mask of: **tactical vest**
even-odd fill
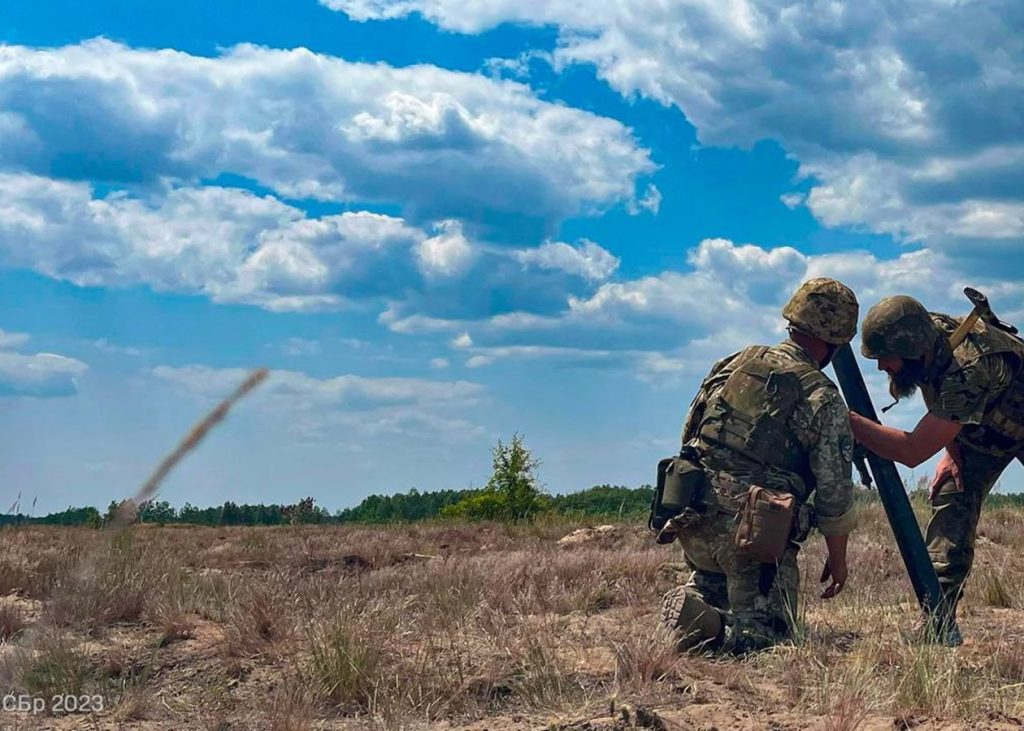
[[[1006,389],[988,404],[980,425],[964,425],[957,440],[976,450],[992,454],[1017,453],[1024,442],[1024,341],[979,321],[956,351],[951,363],[931,385],[922,388],[922,395],[927,406],[931,407],[942,379],[948,377],[990,355],[1000,355],[1006,359],[1013,375]],[[948,339],[963,320],[938,313],[930,313],[933,321]]]
[[[704,443],[725,447],[749,468],[774,468],[798,478],[790,481],[794,494],[803,501],[815,487],[807,448],[799,438],[792,420],[797,408],[815,388],[830,383],[825,375],[811,364],[799,362],[779,362],[769,356],[769,347],[755,346],[740,352],[734,363],[734,369],[718,392],[709,401],[698,430],[699,437]]]

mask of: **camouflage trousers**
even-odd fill
[[[983,502],[1006,467],[1016,458],[1024,462],[1024,449],[1019,453],[999,456],[987,454],[961,445],[963,491],[959,491],[952,478],[941,484],[932,502],[933,512],[926,531],[927,549],[946,599],[954,609],[962,593],[964,583],[973,565],[977,527]]]
[[[722,650],[740,653],[759,650],[785,640],[791,636],[797,613],[799,574],[797,563],[798,547],[791,545],[778,565],[761,564],[753,560],[734,544],[736,525],[733,515],[717,513],[680,533],[684,557],[692,573],[687,583],[666,595],[663,607],[663,622],[671,623],[673,614],[669,605],[678,600],[680,593],[691,595],[720,611],[725,627]]]

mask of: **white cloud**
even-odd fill
[[[12,333],[0,330],[0,349],[16,348],[27,343],[30,338],[29,334],[21,333]]]
[[[416,250],[420,268],[427,277],[449,277],[458,276],[465,273],[475,257],[473,247],[463,234],[462,227],[458,221],[448,220],[435,225],[435,236],[422,240]]]
[[[78,390],[77,379],[88,370],[88,365],[75,359],[55,354],[43,353],[24,355],[19,353],[0,351],[0,396],[26,396],[44,398],[71,396],[76,394]]]
[[[638,179],[654,170],[647,151],[638,147],[630,131],[617,121],[538,99],[526,85],[423,65],[402,68],[350,62],[300,49],[286,51],[241,45],[211,59],[174,51],[137,50],[107,40],[95,40],[51,50],[2,45],[0,54],[0,167],[62,178],[102,181],[117,185],[157,185],[166,179],[186,184],[228,173],[249,177],[287,197],[396,202],[417,219],[476,216],[482,210],[521,216],[540,230],[552,228],[562,217],[633,200]]]
[[[517,251],[514,256],[522,263],[548,269],[557,269],[593,282],[607,280],[617,269],[621,261],[609,252],[594,242],[584,239],[578,247],[562,242],[548,242],[536,248]]]
[[[530,75],[530,64],[536,60],[551,66],[555,62],[552,53],[535,49],[522,52],[514,58],[489,58],[484,63],[484,68],[492,77],[500,77],[507,76],[516,79],[527,79]]]
[[[322,350],[320,341],[295,337],[291,337],[281,344],[281,349],[286,355],[293,356],[306,356],[319,354]]]
[[[33,175],[0,173],[0,266],[28,269],[82,286],[148,286],[156,291],[205,296],[216,302],[249,304],[275,311],[310,311],[357,307],[385,307],[379,321],[398,332],[446,330],[451,317],[481,318],[494,314],[494,301],[508,303],[508,308],[545,313],[563,307],[566,293],[583,294],[614,272],[619,260],[593,242],[546,244],[536,249],[513,249],[471,242],[458,221],[442,220],[430,233],[399,218],[367,212],[351,212],[314,218],[272,196],[260,196],[246,190],[220,187],[176,188],[137,198],[118,192],[98,199],[88,183],[60,181]]]
[[[725,239],[706,239],[688,253],[687,259],[693,268],[690,272],[667,272],[634,280],[604,284],[589,298],[569,298],[569,316],[579,320],[615,324],[631,319],[652,317],[699,327],[717,327],[733,321],[756,325],[759,321],[759,305],[767,303],[775,304],[800,281],[806,270],[806,257],[788,246],[768,250],[752,245],[737,245]]]
[[[689,332],[716,331],[732,328],[751,333],[781,332],[781,308],[800,282],[810,278],[825,276],[839,279],[855,290],[861,305],[861,315],[879,299],[897,292],[915,296],[931,308],[957,313],[966,306],[962,288],[970,283],[995,294],[1005,292],[1008,286],[994,270],[985,277],[969,277],[956,269],[955,262],[943,253],[929,249],[908,252],[892,259],[880,259],[865,251],[853,251],[836,254],[806,255],[788,247],[766,249],[752,244],[738,245],[723,239],[707,239],[688,253],[687,259],[693,268],[690,272],[665,272],[657,276],[603,285],[587,299],[570,299],[567,319],[635,327],[652,318],[687,326]]]
[[[420,334],[427,333],[448,332],[461,326],[458,322],[442,318],[434,318],[419,314],[407,315],[401,314],[397,306],[391,306],[379,315],[378,321],[393,332],[404,334]]]
[[[21,396],[44,398],[71,396],[78,393],[78,379],[89,369],[86,364],[73,358],[49,353],[24,354],[11,351],[28,343],[32,338],[26,333],[10,333],[0,329],[0,397]]]
[[[788,247],[767,248],[720,239],[707,239],[686,254],[690,271],[666,271],[658,275],[601,284],[589,297],[568,297],[561,310],[548,315],[514,312],[473,320],[457,319],[431,320],[429,329],[418,329],[412,320],[398,320],[408,332],[456,332],[449,345],[467,354],[466,366],[478,368],[503,360],[546,360],[565,365],[632,369],[640,378],[663,386],[702,375],[714,360],[752,343],[769,344],[785,337],[785,323],[780,312],[801,281],[822,275],[839,279],[855,289],[861,305],[861,316],[881,298],[898,292],[915,296],[932,309],[959,315],[971,309],[961,290],[966,283],[984,290],[1003,319],[1024,321],[1024,284],[999,279],[999,271],[980,278],[957,270],[956,261],[943,253],[925,248],[887,260],[863,251],[808,256]]]
[[[416,378],[370,378],[353,375],[344,375],[331,378],[317,378],[298,371],[274,370],[264,386],[249,399],[253,408],[287,416],[287,423],[293,432],[306,438],[320,439],[347,434],[350,440],[352,429],[362,434],[415,434],[417,428],[429,425],[451,437],[477,436],[480,429],[456,415],[462,411],[472,411],[487,397],[486,388],[470,381],[438,381]],[[182,391],[210,401],[218,400],[235,388],[248,374],[242,369],[190,365],[182,367],[159,366],[152,371],[154,376]]]
[[[477,367],[490,364],[500,359],[560,359],[580,362],[599,361],[622,355],[621,351],[600,350],[553,346],[520,345],[516,346],[488,347],[472,347],[473,356],[466,363],[471,367]]]
[[[249,303],[275,310],[308,310],[337,308],[348,300],[390,293],[396,280],[404,286],[415,276],[410,250],[428,237],[400,219],[371,213],[348,213],[309,220],[301,211],[270,197],[260,197],[244,190],[215,187],[174,189],[154,199],[130,198],[121,194],[95,199],[88,184],[57,181],[29,175],[0,174],[0,264],[29,269],[80,285],[118,286],[144,284],[156,290],[205,295],[218,302]]]
[[[450,361],[445,358],[437,357],[430,360],[430,364],[433,369],[441,370],[450,367]]]
[[[125,346],[116,344],[111,342],[106,338],[100,338],[90,343],[98,350],[107,353],[132,357],[141,357],[147,352],[143,349],[131,346]]]
[[[468,5],[454,0],[321,0],[359,20],[403,17],[416,12],[446,29],[473,34],[506,22],[556,26],[560,34],[554,64],[586,63],[622,95],[641,94],[683,110],[705,144],[747,146],[766,138],[777,140],[801,162],[801,172],[816,181],[805,203],[827,225],[852,224],[938,246],[978,238],[1019,244],[1024,235],[1024,108],[1017,102],[1024,93],[1024,14],[1019,3],[1004,1],[983,4],[929,0],[896,3],[880,0],[851,3],[730,0],[726,2],[636,0],[599,4],[562,0],[527,1],[483,0]]]
[[[806,195],[802,193],[788,193],[780,196],[780,200],[787,208],[794,209],[804,203],[806,199]]]
[[[369,378],[353,375],[344,375],[331,378],[319,379],[298,371],[274,370],[266,385],[259,392],[263,398],[291,402],[297,405],[328,404],[341,408],[361,410],[397,404],[447,403],[461,405],[475,404],[484,394],[484,387],[467,381],[442,382],[413,378]],[[153,370],[155,376],[203,397],[220,398],[231,390],[249,373],[243,369],[215,368],[199,365],[180,367],[159,366]]]
[[[637,215],[642,211],[647,211],[655,215],[658,214],[662,200],[662,195],[659,189],[653,183],[648,185],[643,197],[634,201],[630,201],[627,205],[628,212],[632,215]]]

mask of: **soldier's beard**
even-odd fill
[[[924,368],[923,360],[918,359],[904,359],[903,364],[898,372],[889,374],[889,390],[892,397],[898,400],[911,397],[915,394],[922,379]]]

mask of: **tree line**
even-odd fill
[[[540,486],[537,476],[539,462],[525,446],[521,435],[516,434],[508,444],[501,441],[492,450],[493,473],[484,488],[419,492],[415,489],[392,495],[370,495],[355,506],[331,514],[310,496],[290,505],[240,504],[230,501],[215,507],[200,508],[187,503],[178,510],[165,500],[150,500],[129,508],[137,522],[155,524],[185,524],[215,526],[267,526],[293,524],[396,523],[435,519],[457,519],[510,521],[529,520],[543,514],[590,518],[627,519],[646,516],[654,491],[650,485],[633,488],[605,484],[567,495],[550,495]],[[109,524],[123,514],[125,506],[114,501],[103,514],[94,507],[72,508],[38,517],[19,514],[0,514],[0,524],[80,525],[99,527]]]
[[[215,526],[266,526],[296,524],[337,524],[354,523],[373,524],[404,523],[435,519],[515,521],[530,520],[542,515],[614,520],[644,520],[655,492],[651,484],[635,488],[603,484],[570,494],[550,495],[541,487],[537,475],[539,462],[525,445],[521,435],[515,434],[509,443],[499,441],[492,451],[492,475],[484,488],[419,492],[415,489],[391,495],[372,494],[355,506],[331,513],[307,497],[293,504],[238,504],[229,500],[220,506],[200,508],[187,503],[178,510],[163,500],[152,500],[133,507],[136,522],[155,524],[185,524]],[[122,504],[111,502],[105,514],[93,507],[71,508],[39,517],[15,514],[0,514],[0,525],[11,524],[76,525],[100,527],[113,521],[125,509]],[[1024,493],[989,495],[985,508],[1011,507],[1024,508]],[[873,491],[857,490],[857,501],[870,502],[878,499]],[[911,492],[925,500],[927,479],[922,479]]]
[[[227,500],[223,505],[203,508],[188,503],[177,509],[166,501],[155,501],[139,505],[137,522],[153,524],[184,524],[214,526],[267,526],[297,524],[334,524],[355,523],[374,524],[403,523],[459,516],[457,512],[443,509],[482,494],[483,490],[449,490],[422,492],[413,489],[405,493],[386,495],[370,495],[355,506],[331,513],[308,498],[295,505],[237,503]],[[653,487],[628,488],[624,486],[598,485],[577,493],[551,496],[544,512],[572,517],[586,517],[616,519],[645,517],[653,494]],[[113,502],[105,513],[92,506],[74,507],[41,516],[32,516],[20,513],[0,514],[0,525],[23,524],[102,527],[112,521],[120,506]]]

